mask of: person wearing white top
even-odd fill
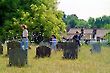
[[[23,30],[22,36],[21,47],[25,52],[26,54],[25,61],[26,59],[26,63],[27,65],[27,61],[28,51],[28,33],[27,26],[23,24],[21,27]]]
[[[54,50],[56,50],[57,40],[55,36],[56,35],[52,35],[52,40],[50,42],[52,43],[51,48]]]

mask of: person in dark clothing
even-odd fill
[[[97,32],[97,30],[98,29],[94,28],[92,34],[92,38],[94,39]]]
[[[81,37],[82,37],[84,33],[84,28],[81,28],[80,38]]]
[[[76,39],[78,47],[79,45],[80,47],[80,36],[78,31],[76,31],[76,33],[73,37],[73,39]]]

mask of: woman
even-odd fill
[[[25,51],[26,55],[25,60],[26,58],[26,65],[27,63],[28,50],[28,33],[27,26],[23,24],[22,26],[21,24],[21,27],[23,31],[22,35],[21,48]]]

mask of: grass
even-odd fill
[[[62,57],[62,51],[54,52],[52,52],[52,54],[50,58],[46,58],[34,59],[35,53],[35,47],[37,46],[33,45],[31,50],[29,50],[29,54],[28,58],[29,62],[29,65],[21,68],[17,67],[7,67],[8,62],[8,58],[4,56],[6,53],[6,46],[4,46],[4,54],[2,55],[0,55],[0,73],[110,73],[110,48],[108,47],[102,47],[102,52],[99,54],[91,54],[89,50],[90,48],[90,47],[85,45],[80,48],[81,49],[79,53],[79,58],[76,60],[64,60],[60,57]]]

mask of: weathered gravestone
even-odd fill
[[[9,54],[9,49],[11,49],[13,45],[13,42],[12,41],[8,41],[7,44],[7,52],[6,56],[10,55]],[[29,49],[31,49],[31,46],[28,46]]]
[[[101,51],[101,43],[98,41],[91,41],[90,43],[92,48],[90,49],[91,53],[100,53]]]
[[[50,48],[46,46],[40,46],[36,48],[36,56],[34,56],[38,58],[41,57],[43,58],[44,57],[50,57],[51,53],[51,48]]]
[[[77,44],[76,40],[71,41],[73,42],[59,42],[57,46],[57,48],[62,48],[63,52],[63,58],[68,59],[77,59],[78,57],[78,42]]]
[[[15,41],[10,41],[10,45],[11,45],[13,46],[10,46],[9,51],[9,65],[12,66],[12,65],[15,66],[24,66],[26,63],[26,51],[22,49],[21,50],[20,43],[21,42]]]
[[[3,54],[3,47],[1,43],[0,46],[0,54]]]

